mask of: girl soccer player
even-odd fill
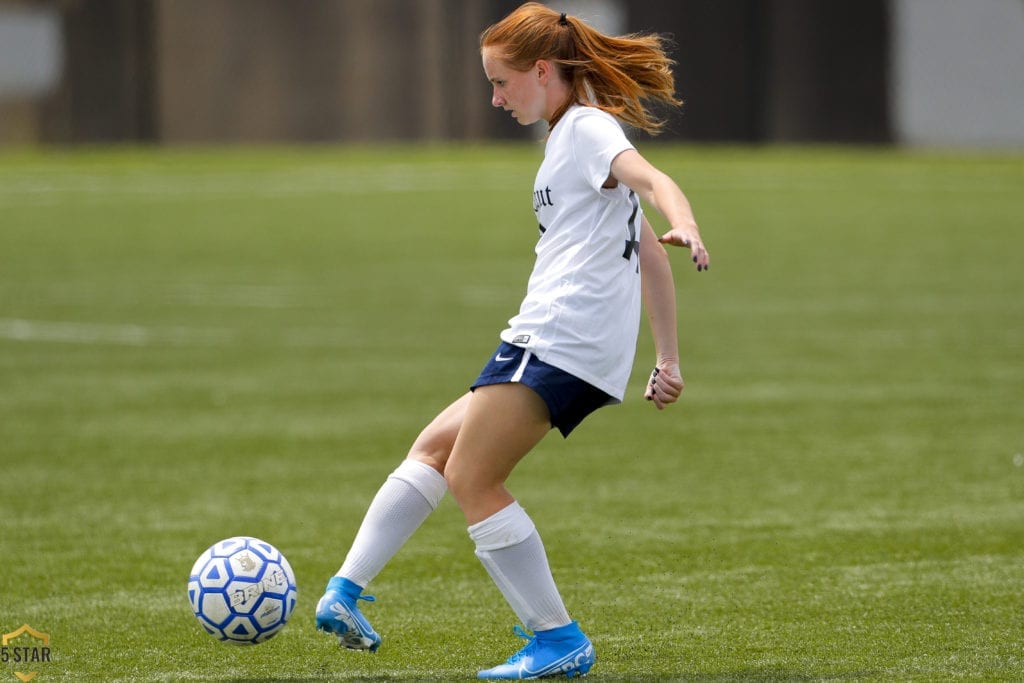
[[[677,400],[684,385],[679,369],[673,277],[664,243],[688,248],[697,271],[707,270],[710,261],[687,199],[674,182],[644,159],[627,139],[617,119],[654,134],[661,125],[646,108],[650,100],[678,106],[670,66],[660,38],[654,35],[607,36],[568,16],[531,1],[484,31],[480,41],[483,69],[493,88],[492,104],[509,112],[522,126],[545,120],[549,126],[544,156],[534,183],[533,205],[540,227],[535,263],[522,304],[470,391],[443,410],[419,435],[405,459],[385,481],[370,506],[346,558],[317,606],[317,628],[337,635],[345,648],[376,650],[382,641],[356,605],[366,587],[450,490],[465,517],[476,554],[520,620],[533,634],[526,645],[502,664],[479,672],[480,679],[513,679],[586,674],[594,663],[594,648],[577,623],[571,619],[551,575],[545,549],[532,520],[504,485],[515,465],[554,427],[566,437],[591,411],[622,401],[634,358],[642,300],[652,331],[657,359],[644,396],[660,410]],[[671,228],[658,238],[641,210],[641,201],[659,210]]]

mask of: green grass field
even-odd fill
[[[38,665],[38,681],[468,680],[518,649],[511,613],[474,556],[461,514],[448,498],[370,588],[379,600],[364,610],[386,640],[376,655],[343,651],[313,629],[313,609],[324,584],[340,563],[368,502],[423,425],[475,377],[524,290],[537,232],[529,200],[540,148],[513,145],[460,148],[7,152],[0,163],[0,633],[28,624],[51,635],[52,661]],[[629,401],[592,417],[565,443],[554,433],[519,468],[509,484],[540,527],[564,598],[595,643],[599,659],[588,680],[1020,680],[1024,662],[1024,157],[877,150],[698,148],[646,145],[645,153],[678,180],[693,201],[714,264],[698,276],[680,250],[675,255],[686,393],[683,402],[660,414],[640,397],[654,351],[643,328]],[[298,574],[299,600],[293,620],[278,637],[254,649],[224,646],[202,632],[189,610],[185,587],[192,562],[210,543],[232,535],[257,535],[281,548]],[[11,662],[0,665],[0,680],[15,680]]]

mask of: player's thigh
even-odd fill
[[[424,428],[414,442],[408,454],[408,458],[424,462],[443,474],[449,457],[462,425],[465,414],[472,394],[468,392],[447,407]]]
[[[549,411],[542,398],[531,388],[519,383],[505,383],[477,387],[467,406],[463,421],[445,470],[450,489],[457,500],[501,487],[515,466],[551,429]]]

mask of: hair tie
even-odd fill
[[[560,16],[559,23],[560,25],[564,26],[568,26],[569,24],[566,13],[562,12]]]

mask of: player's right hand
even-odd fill
[[[668,405],[678,400],[685,385],[678,366],[678,365],[655,366],[651,374],[650,379],[645,390],[645,399],[654,403],[655,407],[662,411]]]

